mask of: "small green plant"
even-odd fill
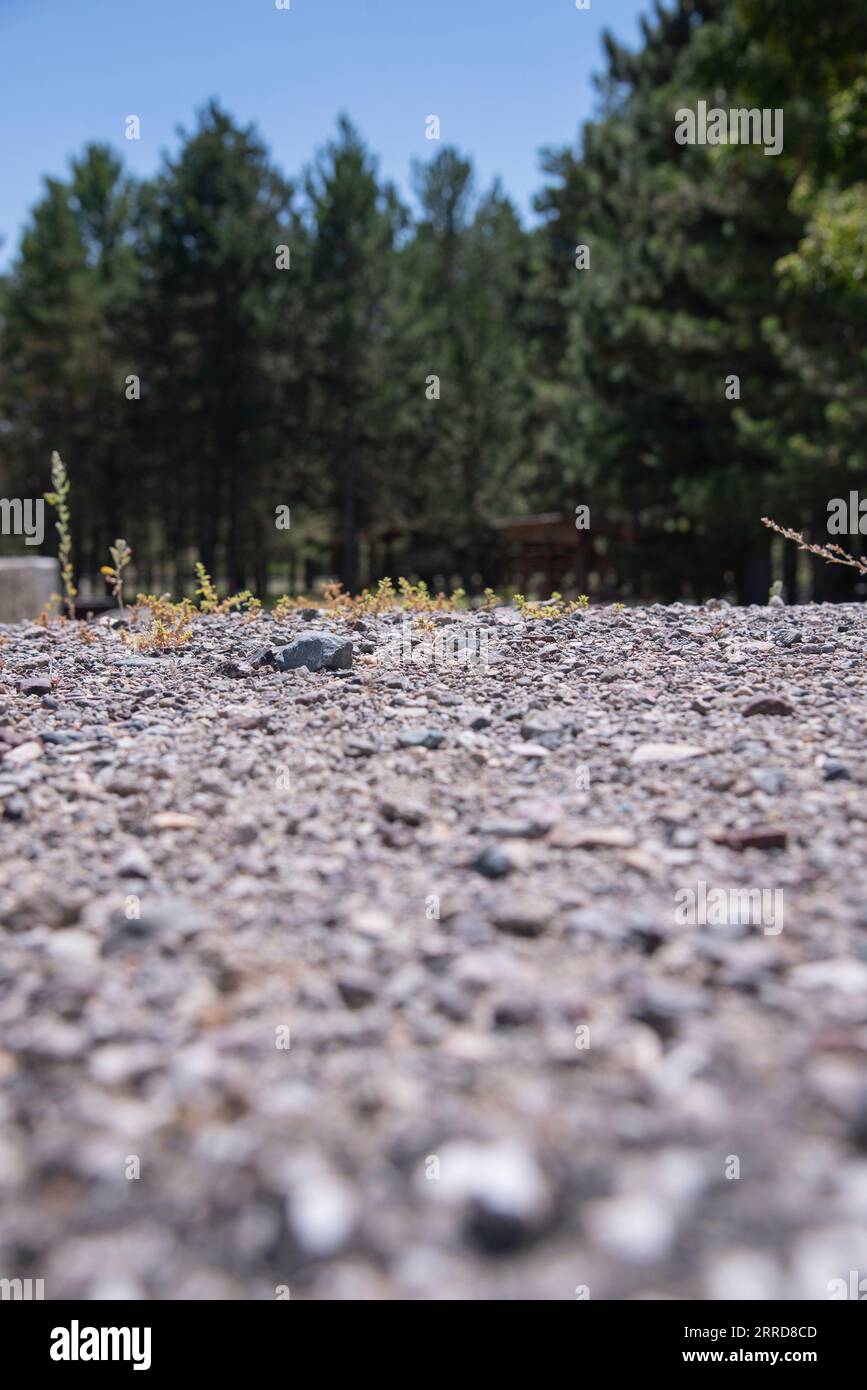
[[[159,596],[138,594],[135,603],[129,612],[133,625],[143,618],[150,619],[150,626],[143,632],[131,632],[122,628],[118,634],[124,643],[139,652],[176,650],[182,648],[192,637],[192,622],[199,612],[187,598],[173,604],[167,594]]]
[[[58,452],[54,451],[51,457],[51,473],[52,491],[44,494],[44,500],[57,511],[57,520],[55,526],[59,536],[58,556],[64,585],[66,604],[69,618],[74,620],[77,591],[75,586],[71,558],[70,510],[68,501],[70,490],[70,484],[66,468]]]
[[[287,618],[302,605],[306,601],[295,598],[283,594],[276,602],[273,609],[273,615],[277,621],[281,621]]]
[[[358,596],[345,593],[340,582],[334,581],[324,584],[321,603],[329,613],[344,617],[350,621],[366,616],[377,615],[398,607],[417,616],[452,611],[465,606],[467,593],[459,587],[449,595],[441,592],[434,596],[430,594],[427,584],[422,580],[415,584],[402,577],[398,579],[396,589],[390,577],[379,579],[376,590],[364,589]],[[272,609],[277,620],[287,617],[300,607],[311,605],[312,601],[304,597],[281,596]]]
[[[376,612],[384,611],[394,604],[396,597],[394,586],[390,577],[385,577],[378,581],[377,589],[373,599]]]
[[[195,565],[195,570],[199,585],[195,592],[197,597],[201,598],[201,611],[205,613],[215,612],[219,606],[219,601],[217,593],[211,579],[202,562],[198,561]]]
[[[109,549],[113,562],[112,566],[102,566],[100,571],[111,585],[113,595],[117,600],[119,609],[123,610],[123,571],[129,563],[132,557],[132,552],[124,539],[118,538]]]
[[[248,610],[248,622],[253,620],[258,614],[262,606],[261,601],[253,596],[250,590],[246,590],[220,600],[216,589],[202,562],[198,561],[195,566],[196,576],[199,582],[199,587],[196,591],[196,596],[201,598],[200,610],[202,613],[224,615],[236,608],[246,606]]]
[[[554,620],[568,616],[589,606],[589,596],[581,594],[576,600],[565,601],[559,592],[554,591],[549,601],[533,602],[520,593],[514,593],[513,601],[522,617],[547,620]]]
[[[154,651],[170,651],[182,648],[191,639],[192,631],[186,624],[186,620],[180,613],[167,622],[156,618],[149,630],[143,633],[130,633],[122,627],[119,634],[122,641],[139,653]]]

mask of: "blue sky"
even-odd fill
[[[45,174],[64,175],[68,157],[92,139],[116,145],[132,172],[153,173],[163,150],[176,148],[176,126],[192,127],[197,109],[213,94],[243,123],[254,120],[283,171],[296,174],[333,130],[338,111],[347,111],[380,161],[380,170],[408,196],[410,160],[428,157],[441,147],[425,139],[425,117],[439,115],[443,139],[472,157],[482,187],[498,174],[524,216],[539,182],[539,147],[571,143],[595,104],[591,75],[602,66],[600,35],[606,26],[631,45],[638,40],[637,16],[649,8],[646,0],[591,0],[590,11],[577,11],[574,0],[291,0],[290,10],[278,11],[273,0],[0,0],[0,240],[0,265],[7,265]],[[124,118],[131,113],[141,118],[141,141],[124,139]]]

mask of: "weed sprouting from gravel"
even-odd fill
[[[457,587],[449,596],[442,592],[432,595],[423,579],[414,584],[403,576],[398,579],[396,588],[390,577],[379,580],[375,590],[365,589],[358,595],[347,594],[339,582],[328,583],[324,586],[321,600],[315,601],[303,596],[296,597],[282,596],[274,606],[274,616],[280,621],[301,608],[320,607],[329,613],[351,621],[368,616],[373,617],[392,610],[400,610],[419,615],[460,611],[466,604],[466,591]],[[490,594],[493,601],[491,607],[497,602],[491,590],[485,590],[486,596]]]
[[[182,649],[192,637],[192,622],[199,612],[187,598],[173,604],[168,595],[159,596],[138,594],[130,615],[133,624],[143,620],[150,620],[150,625],[144,632],[133,632],[120,628],[120,639],[139,653],[172,651]]]
[[[514,602],[522,617],[547,620],[553,620],[568,616],[589,607],[589,596],[581,594],[576,600],[565,601],[559,592],[554,591],[548,601],[531,601],[518,592],[514,596]]]
[[[44,494],[44,500],[57,511],[56,529],[59,537],[58,557],[65,590],[65,600],[70,620],[75,618],[75,601],[77,590],[74,580],[71,558],[71,542],[69,497],[70,485],[67,471],[58,452],[54,451],[51,457],[51,471],[52,491]]]
[[[201,599],[200,610],[206,614],[224,615],[235,609],[246,607],[248,613],[248,620],[252,620],[262,608],[261,600],[253,596],[251,590],[245,590],[221,600],[210,576],[201,561],[194,566],[199,585],[195,595]]]
[[[111,583],[112,593],[118,603],[118,608],[123,609],[123,571],[132,559],[132,551],[124,539],[118,538],[109,549],[114,564],[110,566],[102,566],[100,572]]]
[[[855,557],[834,542],[824,545],[808,542],[800,531],[781,526],[770,518],[762,517],[762,522],[765,526],[798,545],[798,548],[822,559],[828,563],[838,564],[854,568],[862,575],[867,575],[867,561],[862,557]]]

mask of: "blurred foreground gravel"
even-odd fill
[[[371,1299],[828,1298],[830,1281],[867,1276],[867,947],[865,609],[852,605],[736,609],[713,605],[591,610],[562,620],[521,620],[512,610],[437,619],[412,634],[398,612],[353,625],[327,616],[201,618],[183,656],[136,656],[107,625],[0,628],[0,1278],[44,1278],[46,1298]],[[350,670],[277,670],[261,653],[315,630],[353,641]],[[679,903],[733,901],[742,889],[760,916],[685,922]]]

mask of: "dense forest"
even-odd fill
[[[50,451],[59,449],[72,476],[73,552],[78,573],[96,575],[117,535],[132,544],[140,586],[184,589],[196,558],[232,588],[294,590],[331,571],[349,589],[398,572],[473,588],[498,580],[492,523],[509,515],[590,508],[591,525],[640,537],[616,558],[623,593],[641,597],[723,593],[764,600],[773,574],[764,514],[827,540],[827,502],[858,487],[867,458],[867,11],[862,0],[674,0],[654,6],[636,51],[607,38],[596,113],[573,148],[543,150],[534,224],[525,228],[502,186],[478,189],[469,158],[444,145],[413,170],[417,208],[405,207],[348,118],[297,178],[276,168],[259,136],[212,100],[152,180],[134,181],[111,148],[94,144],[72,159],[66,179],[48,178],[0,291],[0,492],[36,498],[47,488]],[[785,113],[785,145],[775,157],[758,144],[679,144],[674,113],[703,101],[718,108],[768,108]],[[823,570],[818,596],[852,593],[848,573]],[[797,551],[787,546],[785,579],[791,588]],[[279,507],[290,509],[291,527],[275,524]]]

